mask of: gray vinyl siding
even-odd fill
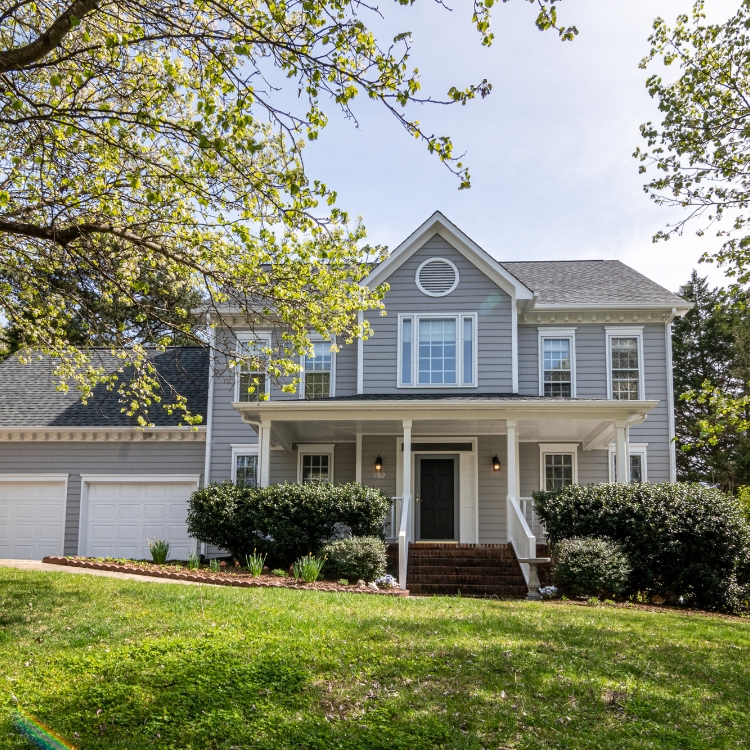
[[[81,474],[127,474],[150,475],[179,474],[203,475],[206,444],[202,441],[175,443],[160,442],[152,444],[145,440],[141,442],[57,442],[53,444],[36,442],[14,443],[3,443],[0,449],[0,473],[68,473],[64,552],[67,556],[78,554],[81,484]]]
[[[647,464],[648,482],[653,483],[668,482],[670,478],[669,471],[669,455],[670,447],[669,440],[668,383],[666,356],[665,324],[653,324],[644,326],[643,339],[645,398],[659,400],[658,404],[649,414],[646,421],[630,429],[630,443],[647,443]]]
[[[539,396],[538,335],[537,327],[518,325],[518,359],[519,395],[528,396]]]
[[[478,440],[478,543],[505,543],[507,539],[507,513],[506,509],[507,497],[507,442],[505,436],[481,436]],[[502,464],[501,472],[493,471],[492,460],[496,453]]]
[[[335,376],[335,396],[352,396],[357,394],[357,346],[356,342],[351,344],[343,344],[339,343],[339,350],[336,355]]]
[[[272,450],[269,471],[269,480],[271,484],[296,483],[298,478],[297,467],[298,456],[296,451],[290,451]]]
[[[396,496],[396,451],[397,435],[364,435],[362,439],[362,480],[363,484],[382,490],[390,497]],[[375,460],[379,455],[383,460],[383,470],[380,477],[376,477],[374,470]]]
[[[445,313],[476,312],[478,316],[478,388],[458,388],[449,386],[436,390],[456,392],[460,394],[483,393],[510,393],[512,389],[512,323],[511,298],[439,235],[435,235],[386,280],[391,287],[384,300],[388,316],[370,314],[368,318],[374,334],[363,345],[364,374],[363,383],[365,394],[415,393],[436,392],[435,388],[397,388],[398,313]],[[425,295],[416,287],[415,276],[419,264],[432,257],[443,257],[453,262],[459,270],[459,285],[450,295],[436,298]]]

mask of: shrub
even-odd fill
[[[157,538],[152,540],[146,540],[154,563],[157,564],[163,564],[167,561],[171,545],[169,541]]]
[[[550,543],[554,545],[565,539],[576,537],[602,537],[621,544],[632,566],[628,593],[646,591],[664,596],[673,603],[681,596],[698,607],[735,612],[742,607],[750,574],[748,559],[750,548],[750,529],[736,500],[719,491],[694,484],[600,484],[585,486],[571,486],[559,491],[534,493],[538,515],[545,525]]]
[[[381,491],[358,484],[333,485],[320,483],[275,485],[264,488],[240,487],[228,483],[209,485],[192,494],[189,505],[188,522],[189,533],[202,541],[229,550],[234,557],[242,560],[255,549],[267,554],[276,563],[287,564],[308,553],[317,554],[326,542],[335,536],[337,525],[346,525],[354,535],[381,535],[383,522],[391,500]]]
[[[211,572],[220,572],[220,564],[219,560],[214,558],[209,561],[209,568]]]
[[[575,595],[591,595],[602,596],[619,594],[627,590],[628,580],[631,570],[629,561],[621,546],[617,543],[598,538],[572,538],[559,541],[553,548],[554,560],[553,574],[556,582],[568,592]]]
[[[385,543],[380,538],[373,536],[355,537],[336,539],[328,544],[322,549],[328,559],[327,573],[334,576],[355,580],[362,579],[366,581],[373,581],[385,574],[387,560]]]
[[[321,559],[309,554],[298,559],[293,566],[293,574],[294,578],[301,579],[308,583],[315,582],[318,578],[325,562],[325,557]]]
[[[271,571],[271,574],[278,577],[287,577],[288,573],[284,570],[278,568]]]
[[[252,555],[246,556],[246,564],[249,569],[252,576],[258,578],[261,574],[265,565],[265,561],[266,555],[262,555],[254,551]]]
[[[349,584],[349,580],[344,578],[338,580],[338,584],[344,586],[348,586]]]
[[[750,521],[750,486],[739,486],[737,493],[737,498],[741,511],[747,520]]]

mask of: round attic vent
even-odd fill
[[[457,268],[451,261],[441,258],[431,258],[420,265],[416,273],[416,284],[421,292],[429,296],[438,297],[450,294],[458,286],[459,276]]]

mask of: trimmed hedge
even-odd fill
[[[346,525],[355,536],[382,536],[384,518],[390,506],[390,498],[381,491],[355,483],[339,485],[321,483],[273,485],[265,488],[239,487],[229,482],[209,485],[193,493],[189,501],[188,522],[189,533],[202,541],[228,550],[236,558],[242,560],[256,549],[268,555],[273,564],[288,565],[300,557],[311,553],[317,555],[325,543],[334,538],[338,529]]]
[[[558,491],[534,493],[537,513],[544,524],[551,544],[575,537],[602,537],[621,544],[632,565],[628,593],[649,592],[665,596],[669,602],[682,596],[693,605],[710,610],[737,611],[747,606],[750,577],[750,528],[735,499],[719,491],[694,484],[599,484],[586,486],[570,486]]]
[[[599,538],[574,538],[560,540],[554,547],[553,556],[553,574],[555,582],[566,591],[574,595],[601,596],[618,595],[627,590],[631,567],[628,558],[620,544]]]
[[[384,575],[386,570],[387,560],[385,543],[382,538],[370,536],[364,537],[353,537],[338,539],[328,543],[323,549],[323,553],[327,558],[325,569],[327,577],[345,578],[351,581],[362,579],[369,582]]]

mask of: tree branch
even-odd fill
[[[19,70],[43,58],[58,46],[64,38],[74,27],[74,20],[80,20],[98,7],[100,0],[75,0],[72,4],[60,15],[44,33],[28,44],[12,50],[0,51],[0,74],[15,70]]]

